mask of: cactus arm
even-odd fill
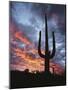
[[[44,56],[41,52],[41,30],[39,33],[39,39],[38,50],[39,55],[43,58],[45,58],[45,54]]]
[[[52,32],[53,38],[53,48],[52,52],[50,56],[50,58],[53,58],[55,55],[56,50],[55,43],[55,39],[54,32]]]

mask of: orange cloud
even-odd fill
[[[22,61],[20,62],[19,61],[17,65],[16,66],[17,70],[22,70],[22,71],[28,68],[30,72],[34,71],[38,71],[36,70],[40,71],[44,71],[44,66],[45,68],[44,63],[45,60],[39,57],[40,58],[35,58],[30,55],[29,56],[29,52],[28,54],[27,51],[22,50],[19,48],[13,48],[13,50],[16,55],[16,56],[20,57]],[[55,64],[51,62],[50,63],[50,70],[52,74],[53,72],[53,70],[54,68],[54,72],[57,74],[62,74],[63,73],[63,69],[57,64]],[[27,63],[24,65],[25,64],[20,64],[23,62],[24,59]]]
[[[24,35],[23,36],[21,32],[16,32],[15,34],[15,38],[28,45],[31,45],[32,44]]]

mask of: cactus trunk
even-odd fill
[[[48,37],[47,24],[47,19],[45,14],[46,27],[45,28],[45,53],[47,54],[49,49],[48,42]],[[49,70],[49,58],[45,58],[45,71],[48,72]]]
[[[49,59],[45,59],[45,71],[48,72],[49,72]]]

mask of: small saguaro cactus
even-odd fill
[[[49,49],[48,40],[48,32],[47,21],[47,17],[45,13],[45,26],[46,24],[45,31],[45,54],[46,55],[42,54],[41,49],[41,30],[39,33],[39,39],[38,48],[38,52],[40,56],[41,57],[45,59],[45,72],[49,72],[49,67],[50,69],[49,64],[50,59],[52,59],[55,55],[56,48],[55,45],[55,39],[54,32],[52,32],[53,42],[53,48],[52,53]]]

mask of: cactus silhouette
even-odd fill
[[[47,21],[47,17],[45,13],[45,26],[46,24],[45,31],[45,54],[46,55],[42,54],[41,49],[41,30],[39,33],[39,39],[38,48],[38,52],[40,56],[41,57],[45,59],[45,72],[49,72],[49,63],[50,59],[52,59],[55,55],[56,48],[55,45],[55,39],[54,32],[52,32],[53,42],[52,40],[53,44],[53,50],[51,51],[49,50],[48,39],[48,32]]]

